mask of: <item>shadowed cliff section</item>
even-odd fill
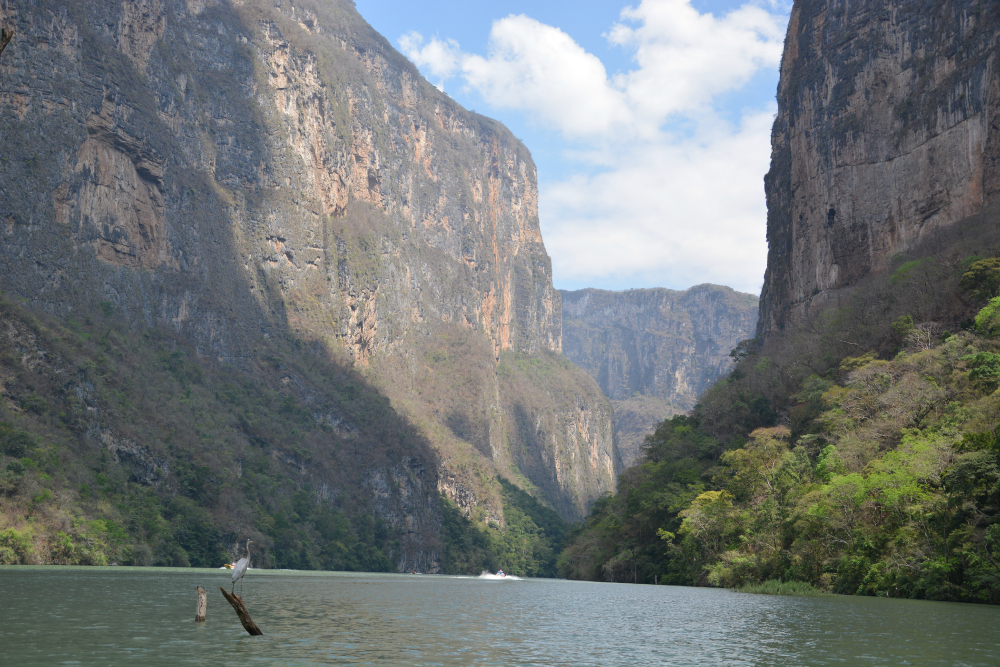
[[[664,289],[640,289],[617,292],[590,289],[560,292],[563,302],[563,354],[596,379],[614,407],[618,444],[625,466],[633,465],[639,460],[644,437],[653,430],[654,425],[666,417],[690,410],[705,389],[732,369],[729,353],[741,340],[752,337],[756,324],[758,301],[755,296],[734,291],[730,288],[706,284],[679,291]]]
[[[441,500],[437,491],[437,458],[428,440],[391,408],[387,399],[350,367],[332,360],[322,345],[305,345],[287,337],[263,342],[253,361],[238,368],[198,354],[191,343],[166,326],[136,332],[109,302],[63,324],[53,318],[36,316],[23,304],[0,295],[0,564],[117,564],[216,567],[232,561],[239,541],[250,536],[259,547],[257,566],[302,569],[439,571],[443,558]]]
[[[0,285],[39,311],[64,320],[108,303],[133,331],[167,327],[206,358],[241,369],[253,369],[267,340],[288,339],[326,347],[335,362],[352,366],[428,436],[436,454],[438,489],[474,519],[504,526],[501,474],[570,518],[581,517],[595,498],[615,485],[618,458],[611,435],[611,408],[593,381],[581,371],[551,361],[561,348],[561,309],[539,230],[535,168],[528,150],[501,124],[463,109],[432,86],[344,1],[288,3],[212,0],[89,0],[74,3],[0,0],[0,18],[20,36],[4,53],[0,124],[11,158],[0,164],[0,252],[7,261]],[[519,360],[531,358],[555,380],[528,410],[516,392],[527,376]],[[441,366],[459,350],[469,363]]]
[[[930,233],[977,212],[1000,191],[1000,77],[998,73],[1000,6],[977,1],[928,2],[924,0],[871,1],[799,0],[793,6],[786,38],[778,94],[778,114],[772,130],[772,163],[765,181],[768,206],[768,265],[761,297],[760,333],[766,335],[802,318],[812,307],[821,307],[866,274],[885,270],[893,257]]]

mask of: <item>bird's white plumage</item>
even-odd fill
[[[237,562],[233,568],[232,581],[234,583],[238,580],[243,577],[247,569],[249,561],[245,556]]]

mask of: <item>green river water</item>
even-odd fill
[[[804,598],[741,594],[725,590],[544,580],[503,580],[463,577],[297,572],[251,570],[246,576],[243,598],[264,636],[247,636],[218,587],[230,585],[227,571],[194,569],[46,567],[0,566],[0,665],[293,665],[987,665],[1000,666],[1000,608],[964,604],[836,596]],[[194,623],[197,585],[209,589],[207,623]]]

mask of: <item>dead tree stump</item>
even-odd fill
[[[245,630],[251,635],[257,636],[263,634],[259,627],[252,620],[241,598],[233,594],[227,593],[220,585],[220,589],[227,600],[232,606],[236,612]]]
[[[199,586],[197,588],[197,600],[195,622],[203,622],[206,620],[207,606],[207,591]]]

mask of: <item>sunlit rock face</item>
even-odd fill
[[[580,518],[599,494],[614,490],[618,466],[610,406],[587,374],[561,362],[561,305],[539,229],[536,170],[528,150],[499,123],[465,110],[421,78],[416,69],[365,23],[348,0],[288,2],[200,0],[86,0],[72,3],[0,0],[0,20],[18,29],[1,62],[0,126],[8,159],[0,163],[0,286],[50,313],[66,317],[108,301],[136,327],[167,325],[195,341],[202,353],[238,366],[253,355],[264,337],[289,335],[328,346],[330,353],[350,360],[433,439],[440,460],[405,466],[424,493],[442,492],[479,517],[503,521],[495,475],[503,474],[532,490],[568,518]],[[400,476],[391,470],[372,476],[371,489],[396,488],[384,480]],[[541,388],[528,403],[518,387]],[[524,379],[541,366],[548,370],[534,383]],[[402,522],[400,510],[386,505],[384,514]]]
[[[814,0],[794,2],[788,29],[778,91],[778,112],[772,131],[772,163],[765,182],[767,196],[769,259],[761,300],[760,333],[768,333],[802,317],[812,305],[826,303],[866,274],[883,269],[892,256],[932,231],[977,212],[1000,191],[1000,79],[997,60],[1000,35],[1000,6],[971,0],[945,3]]]
[[[619,446],[625,466],[639,462],[644,437],[664,418],[691,410],[704,390],[732,369],[730,351],[742,340],[754,336],[759,300],[753,295],[737,292],[727,287],[705,284],[682,291],[663,289],[639,289],[617,292],[592,289],[560,292],[563,306],[563,350],[565,355],[594,378],[612,401]]]

